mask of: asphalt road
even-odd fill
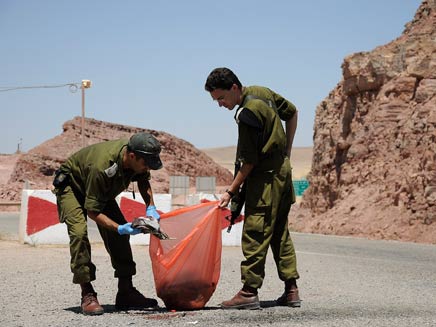
[[[298,309],[274,306],[272,301],[282,293],[282,283],[278,280],[272,256],[268,256],[265,282],[259,293],[262,306],[262,310],[246,311],[224,311],[217,306],[220,302],[233,296],[240,288],[239,266],[241,251],[239,247],[223,247],[221,276],[217,289],[204,310],[168,313],[160,299],[159,303],[162,308],[156,311],[116,311],[113,305],[116,292],[116,284],[108,255],[101,243],[93,243],[93,257],[97,267],[97,279],[94,284],[106,313],[97,317],[86,317],[79,313],[80,297],[79,288],[71,282],[72,276],[69,270],[69,251],[67,246],[32,246],[19,244],[13,230],[18,230],[18,220],[9,214],[0,214],[0,300],[1,304],[0,326],[202,326],[358,326],[436,326],[436,246],[419,244],[382,241],[371,241],[363,239],[293,233],[300,271],[299,289],[303,300],[302,307]],[[147,246],[134,246],[133,250],[138,272],[134,279],[134,285],[148,296],[156,296]]]

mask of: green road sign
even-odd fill
[[[307,188],[308,188],[309,184],[308,180],[304,179],[300,180],[294,180],[293,182],[293,186],[297,197],[298,196],[302,196],[302,195]]]

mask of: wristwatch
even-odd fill
[[[232,199],[235,195],[235,194],[228,189],[226,189],[225,192],[229,194]]]

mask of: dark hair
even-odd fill
[[[236,84],[240,88],[242,88],[242,85],[238,78],[230,69],[224,67],[222,68],[215,68],[209,75],[205,84],[206,91],[211,92],[217,89],[230,90],[233,84]]]

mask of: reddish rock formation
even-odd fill
[[[220,166],[203,152],[197,149],[191,144],[165,132],[109,123],[87,118],[85,122],[85,139],[87,145],[123,137],[127,138],[134,133],[142,131],[152,133],[160,142],[163,149],[160,155],[165,167],[160,170],[152,172],[152,185],[154,193],[169,193],[169,176],[176,175],[190,176],[190,185],[195,187],[195,176],[216,176],[216,186],[222,186],[230,184],[232,180],[232,174],[226,169]],[[19,201],[25,180],[29,182],[31,189],[50,189],[54,172],[67,157],[81,148],[82,144],[81,133],[81,118],[77,117],[63,124],[63,133],[43,143],[20,156],[8,183],[0,191],[0,200]]]
[[[404,32],[399,38],[370,52],[361,52],[346,57],[342,65],[343,79],[322,103],[317,107],[314,130],[314,149],[311,173],[309,177],[310,186],[304,195],[300,208],[291,220],[292,227],[299,231],[330,234],[351,235],[373,238],[436,243],[436,0],[422,1],[412,21],[406,25]]]

